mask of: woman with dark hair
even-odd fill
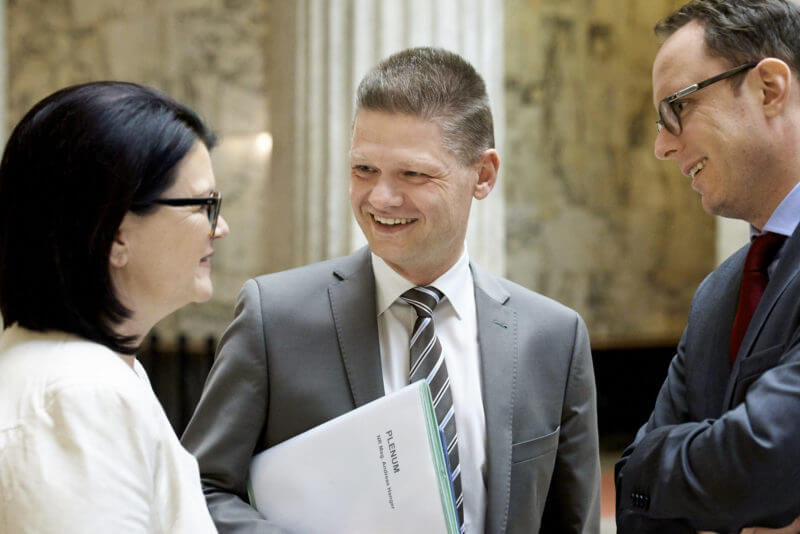
[[[155,90],[127,82],[96,82],[57,91],[34,106],[12,132],[0,165],[0,306],[5,328],[0,338],[0,532],[215,532],[202,495],[196,460],[182,448],[134,355],[153,324],[187,303],[207,301],[211,296],[210,263],[213,241],[228,234],[227,224],[219,215],[221,197],[217,190],[208,152],[216,138],[193,111]]]

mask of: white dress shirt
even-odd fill
[[[205,503],[196,460],[180,444],[138,361],[133,370],[122,358],[104,346],[64,333],[38,333],[13,325],[0,335],[0,532],[7,533],[184,533],[188,534],[216,532]]]
[[[791,236],[800,222],[800,183],[798,183],[787,195],[773,212],[764,227],[761,231],[753,226],[750,227],[750,235],[751,241],[757,236],[767,232],[771,232],[789,237]],[[768,276],[772,276],[778,264],[786,243],[785,241],[774,257],[767,270]]]
[[[459,440],[459,459],[461,466],[465,533],[483,533],[486,507],[486,429],[483,403],[474,288],[466,250],[454,266],[431,284],[446,295],[434,311],[434,328],[442,346],[450,382]],[[401,294],[414,286],[373,253],[372,262],[376,283],[377,318],[384,386],[387,395],[409,384],[409,341],[417,315],[411,306],[398,299]]]

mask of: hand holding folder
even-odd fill
[[[456,534],[458,529],[452,489],[441,437],[435,418],[429,387],[425,381],[419,381],[398,391],[351,411],[256,455],[250,467],[250,502],[265,516],[290,531],[308,533],[379,533],[393,534],[422,532]]]

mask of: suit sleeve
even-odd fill
[[[247,493],[249,467],[259,439],[267,425],[268,387],[267,356],[259,287],[253,279],[245,283],[236,306],[235,318],[222,337],[216,358],[197,408],[182,438],[183,445],[197,457],[203,488],[211,515],[220,533],[262,533],[285,532],[271,523],[249,504]]]
[[[790,523],[800,512],[800,503],[793,488],[800,477],[800,377],[800,349],[796,338],[787,350],[779,346],[767,350],[784,350],[778,365],[763,373],[749,388],[743,402],[714,420],[688,422],[658,419],[659,406],[667,402],[673,376],[672,369],[659,398],[654,414],[618,468],[619,512],[642,516],[648,520],[663,518],[688,518],[693,529],[729,531],[752,525],[779,527]]]
[[[678,519],[655,519],[641,514],[641,509],[632,509],[621,505],[627,500],[622,498],[622,480],[625,475],[627,462],[641,441],[652,431],[665,426],[680,424],[688,420],[688,402],[686,396],[685,369],[685,347],[686,331],[684,331],[675,355],[670,364],[667,377],[661,388],[652,413],[649,419],[638,431],[633,443],[627,447],[615,468],[616,503],[617,507],[616,514],[617,529],[619,534],[648,532],[653,533],[691,533],[695,532],[686,521]],[[645,506],[643,499],[648,497],[639,498],[639,492],[635,492],[640,506]]]
[[[600,470],[597,419],[596,391],[588,333],[584,322],[576,315],[570,367],[566,385],[556,462],[542,522],[542,532],[565,532],[588,533],[600,532]]]

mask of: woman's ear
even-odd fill
[[[131,222],[130,217],[130,212],[124,216],[122,222],[116,232],[111,248],[109,260],[110,266],[114,268],[123,268],[128,263],[130,251],[129,239]]]

